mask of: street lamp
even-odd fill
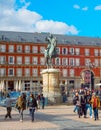
[[[92,90],[92,68],[96,67],[95,66],[95,63],[89,62],[87,64],[88,69],[89,67],[90,73],[90,90]]]

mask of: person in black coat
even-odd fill
[[[31,120],[33,123],[34,119],[34,113],[36,108],[37,110],[38,105],[37,107],[37,102],[33,94],[30,94],[30,96],[28,100],[27,106],[29,109],[31,117]]]

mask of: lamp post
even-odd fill
[[[89,62],[88,61],[87,65],[90,71],[90,89],[92,92],[92,67],[93,69],[95,67],[95,63]]]

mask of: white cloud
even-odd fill
[[[72,8],[79,9],[80,9],[80,6],[76,4],[72,6],[74,7]]]
[[[78,32],[76,28],[77,27],[75,27],[72,25],[70,26],[65,23],[51,20],[41,20],[36,23],[36,28],[35,26],[36,30],[39,30],[37,31],[42,32],[44,30],[46,32],[54,33],[59,34],[78,34]]]
[[[95,6],[94,10],[101,10],[101,5],[97,5],[99,6]]]
[[[19,8],[17,7],[20,7],[15,4],[15,0],[9,0],[3,1],[5,0],[0,0],[0,30],[11,31],[17,31],[34,32],[49,32],[59,34],[78,34],[79,31],[77,30],[75,26],[71,25],[70,26],[67,24],[63,22],[56,21],[50,20],[44,20],[42,16],[36,12],[29,10],[26,8],[30,5],[29,1],[28,3],[24,0],[20,0],[21,4],[23,3],[23,6]]]
[[[80,10],[87,11],[88,9],[88,7],[86,6],[82,8],[78,5],[76,4],[72,6],[74,7],[72,8],[78,9],[82,9]]]
[[[83,11],[87,11],[88,9],[88,7],[83,7],[82,9]]]

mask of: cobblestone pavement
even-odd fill
[[[82,118],[84,117],[78,118],[77,114],[73,112],[73,106],[61,105],[57,106],[46,106],[44,110],[40,109],[39,110],[35,112],[35,121],[32,123],[27,109],[24,113],[24,121],[22,122],[19,121],[19,117],[18,110],[17,112],[14,108],[12,111],[12,120],[9,119],[5,120],[4,121],[4,116],[6,112],[6,109],[1,107],[0,108],[0,130],[101,130],[101,113],[99,110],[100,119],[96,121],[95,122],[93,117],[92,120],[89,116],[89,112],[88,114],[88,118]]]

